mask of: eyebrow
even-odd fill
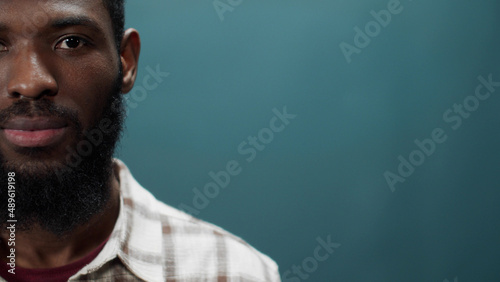
[[[83,26],[91,29],[99,33],[103,33],[103,31],[97,22],[88,17],[84,16],[69,16],[71,17],[66,17],[53,20],[50,24],[50,27],[54,29],[61,29],[73,26]],[[10,30],[10,26],[6,23],[0,22],[0,32],[5,32]]]
[[[73,26],[84,26],[92,29],[99,32],[102,32],[102,30],[99,26],[95,21],[88,17],[82,16],[77,16],[73,17],[67,17],[53,20],[50,25],[53,28],[60,29]],[[0,23],[0,25],[0,31],[2,27]]]

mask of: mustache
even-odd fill
[[[78,128],[81,128],[81,124],[79,121],[77,111],[58,105],[51,101],[46,99],[31,101],[25,100],[18,100],[8,107],[4,109],[0,110],[0,124],[4,124],[8,122],[11,118],[20,116],[25,117],[55,117],[63,119],[67,121],[72,124]]]

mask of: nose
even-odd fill
[[[12,61],[7,88],[9,96],[16,98],[22,98],[39,99],[45,96],[54,96],[58,91],[58,86],[56,80],[43,59],[41,54],[31,50],[24,50],[15,55]]]

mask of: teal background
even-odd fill
[[[279,263],[281,274],[312,256],[317,244],[316,238],[330,239],[342,245],[303,280],[292,274],[282,281],[454,281],[500,281],[500,207],[498,146],[500,142],[498,110],[500,105],[500,88],[487,99],[455,130],[443,118],[444,112],[473,94],[481,76],[500,81],[499,49],[500,5],[499,1],[401,0],[402,12],[392,16],[390,23],[348,63],[339,46],[342,41],[354,45],[355,26],[362,28],[374,18],[369,11],[385,9],[390,1],[304,0],[245,0],[220,19],[211,0],[199,1],[161,0],[131,1],[127,5],[127,26],[140,30],[143,45],[137,85],[141,85],[147,66],[171,73],[169,77],[129,111],[126,131],[117,156],[125,161],[138,181],[161,200],[172,206],[192,205],[195,187],[200,189],[211,180],[207,173],[223,170],[229,160],[237,160],[243,169],[197,216],[222,227],[243,238]],[[434,128],[442,128],[448,138],[402,183],[397,183],[393,193],[384,177],[386,171],[397,172],[399,154],[406,158],[417,148],[413,140],[430,138]],[[296,118],[248,163],[237,149],[239,144],[269,125],[275,107],[281,111],[285,106]]]

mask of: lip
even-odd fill
[[[4,134],[7,141],[16,146],[21,147],[46,147],[54,144],[60,141],[64,136],[67,130],[67,123],[62,119],[50,117],[38,117],[32,118],[20,117],[16,117],[9,120],[2,128]]]

